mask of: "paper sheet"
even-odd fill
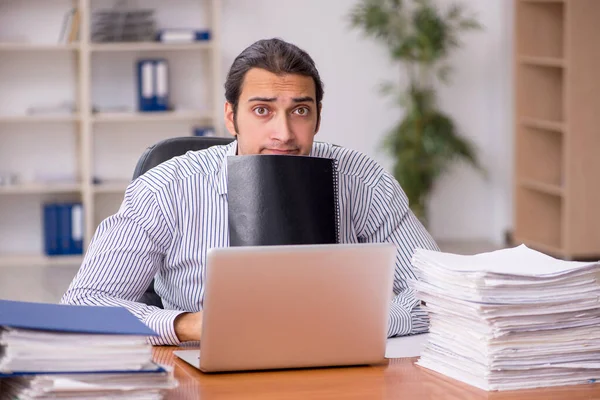
[[[388,339],[386,349],[385,358],[400,358],[415,357],[419,356],[428,337],[428,333],[415,335],[397,337]]]

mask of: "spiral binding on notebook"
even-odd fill
[[[335,209],[335,221],[336,239],[336,243],[340,243],[340,231],[341,219],[340,215],[339,192],[339,185],[338,164],[338,160],[333,159],[333,190]]]

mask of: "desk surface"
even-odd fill
[[[504,400],[509,399],[527,400],[532,399],[560,399],[579,400],[600,398],[600,384],[573,386],[509,392],[484,392],[414,365],[415,358],[392,359],[381,365],[374,366],[261,372],[244,373],[204,374],[171,354],[178,347],[154,347],[154,361],[173,366],[175,375],[179,382],[179,387],[169,392],[166,398],[170,400],[191,399],[315,399],[452,399],[469,400],[492,399]]]

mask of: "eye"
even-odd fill
[[[300,107],[293,111],[298,115],[302,116],[306,116],[309,112],[309,111],[308,107]]]
[[[256,115],[260,116],[264,116],[268,114],[268,109],[265,107],[257,107],[253,110]]]

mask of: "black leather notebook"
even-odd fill
[[[230,241],[230,246],[286,245],[307,244],[330,244],[339,242],[338,180],[335,160],[331,159],[303,156],[266,155],[228,156],[228,210]]]

